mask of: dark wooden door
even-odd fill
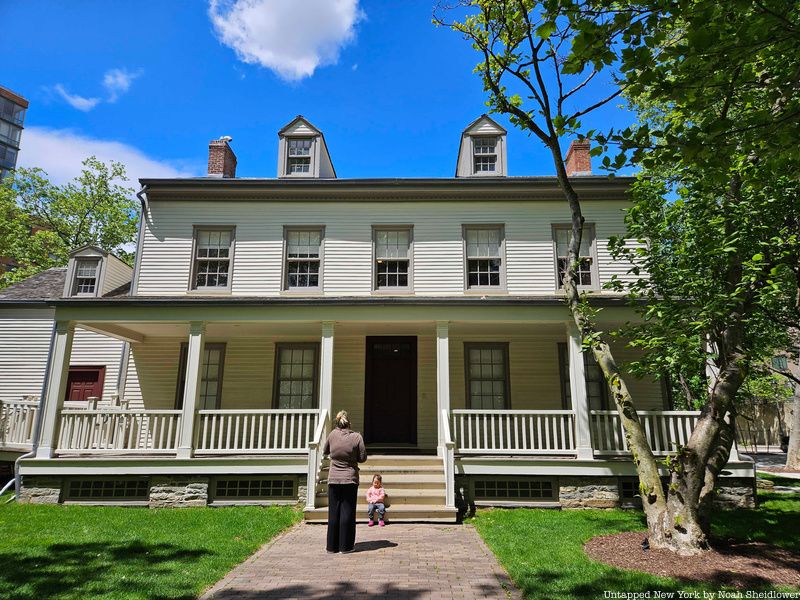
[[[373,444],[417,444],[417,337],[369,336],[366,341],[365,442]]]
[[[68,375],[67,389],[65,399],[67,401],[85,401],[92,397],[102,398],[103,387],[105,371],[105,367],[85,367],[70,367]]]

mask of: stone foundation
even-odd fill
[[[61,501],[63,482],[61,478],[41,476],[24,476],[22,482],[19,497],[19,503],[42,504],[57,504]]]
[[[714,505],[717,508],[727,510],[741,508],[756,508],[756,493],[754,480],[749,478],[719,478]]]
[[[298,478],[297,493],[298,497],[297,498],[297,502],[304,505],[307,501],[308,495],[307,476],[299,476]]]
[[[205,477],[171,477],[155,476],[150,479],[149,502],[149,508],[171,508],[205,506],[208,504],[208,497],[209,479]]]
[[[617,477],[560,477],[559,484],[559,502],[562,508],[566,509],[609,508],[619,507],[620,499]]]

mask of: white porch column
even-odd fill
[[[444,442],[444,428],[447,424],[442,421],[443,417],[442,411],[446,410],[449,416],[450,406],[449,333],[449,321],[436,321],[436,354],[437,376],[437,409],[438,431],[438,446],[441,453]]]
[[[38,446],[35,458],[52,458],[56,446],[60,416],[66,392],[71,352],[74,335],[74,324],[67,321],[57,321],[51,348],[50,364],[47,379],[46,396],[40,400],[40,408],[43,412]]]
[[[183,396],[180,436],[177,451],[177,458],[189,458],[193,455],[194,432],[200,387],[202,378],[202,364],[204,352],[205,334],[205,322],[191,322],[189,332],[185,384]]]
[[[571,322],[567,324],[567,342],[569,362],[569,372],[571,399],[571,403],[575,416],[576,446],[577,458],[583,460],[589,460],[593,459],[590,418],[586,385],[585,371],[581,337],[575,324]]]
[[[327,410],[331,420],[336,416],[332,414],[332,406],[333,366],[334,332],[335,325],[333,321],[322,322],[321,335],[320,379],[319,394],[319,408]]]

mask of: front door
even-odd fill
[[[405,444],[416,445],[417,437],[416,415],[417,411],[417,338],[388,336],[384,337],[371,336],[366,338],[365,441],[370,444],[381,445]]]

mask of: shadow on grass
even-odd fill
[[[712,522],[714,536],[721,538],[735,538],[739,540],[758,541],[776,545],[800,554],[800,537],[797,532],[800,532],[800,495],[773,493],[759,493],[760,506],[757,510],[743,509],[716,513]]]
[[[130,594],[140,594],[150,597],[151,580],[158,575],[177,571],[190,561],[199,559],[210,552],[203,550],[193,550],[170,544],[147,544],[135,541],[125,543],[110,541],[74,544],[61,543],[49,545],[44,551],[33,551],[23,547],[17,552],[0,552],[0,596],[13,593],[17,596],[40,598],[54,597],[62,594],[73,595],[78,590],[87,597],[123,591]],[[187,594],[185,598],[193,598],[194,594]]]

